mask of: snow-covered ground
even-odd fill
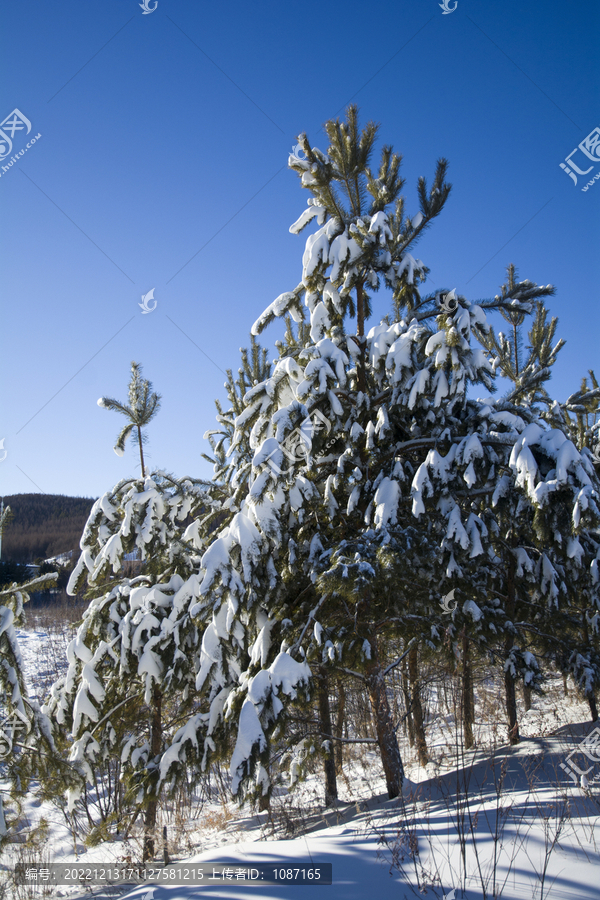
[[[600,896],[600,771],[599,752],[577,753],[571,759],[582,771],[589,768],[587,789],[574,785],[561,765],[586,735],[596,734],[584,704],[563,695],[559,678],[544,698],[534,697],[534,708],[521,716],[522,742],[515,747],[500,746],[493,733],[504,734],[503,724],[490,714],[499,699],[491,684],[479,686],[476,737],[481,750],[457,755],[453,717],[432,718],[428,728],[428,744],[433,762],[425,769],[418,766],[411,751],[403,745],[408,778],[403,799],[388,801],[376,754],[359,749],[339,780],[340,805],[324,812],[318,805],[322,791],[320,774],[312,775],[290,795],[282,787],[273,801],[271,822],[265,812],[257,816],[217,796],[199,805],[197,812],[169,832],[172,858],[179,863],[224,862],[241,866],[278,860],[282,865],[332,863],[333,885],[310,886],[310,900],[375,897],[379,900],[401,900],[423,894],[432,898],[467,898],[502,897],[506,899],[597,900]],[[45,862],[76,862],[80,865],[116,863],[139,858],[139,840],[110,840],[88,849],[72,833],[60,809],[30,793],[24,798],[20,828],[23,835],[45,819],[48,824],[48,838],[38,851]],[[231,884],[226,886],[125,886],[93,889],[97,898],[125,896],[142,900],[196,897],[207,891],[215,898],[290,898],[302,887]],[[33,691],[40,699],[60,653],[57,636],[38,628],[18,633]],[[28,896],[90,897],[77,886],[60,886],[49,892],[6,894],[19,900]],[[34,862],[23,843],[11,843],[0,861],[8,869],[18,861]],[[286,823],[296,829],[293,837],[283,838]]]
[[[66,668],[66,647],[72,635],[61,633],[57,631],[52,632],[42,627],[35,627],[27,629],[21,628],[16,630],[30,694],[42,703],[48,690],[56,679],[57,675]]]

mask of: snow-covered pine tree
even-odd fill
[[[254,452],[250,430],[236,427],[257,410],[251,392],[271,376],[271,368],[266,352],[252,336],[250,351],[242,349],[242,364],[235,379],[230,370],[225,386],[231,406],[225,411],[217,401],[219,427],[207,432],[213,455],[205,457],[214,465],[215,483],[227,491],[227,499],[221,506],[213,542],[201,559],[199,582],[191,585],[198,598],[192,612],[203,635],[196,687],[208,705],[208,716],[198,718],[176,736],[172,748],[161,769],[161,780],[168,781],[179,757],[184,757],[190,746],[203,747],[201,766],[204,770],[213,758],[227,755],[231,758],[234,792],[255,793],[247,776],[252,769],[259,798],[266,799],[269,793],[269,757],[267,744],[254,705],[244,702],[245,691],[233,691],[242,683],[248,690],[249,672],[265,666],[267,655],[276,656],[262,679],[263,698],[258,697],[258,681],[252,694],[263,722],[274,721],[282,709],[277,692],[295,698],[304,693],[311,672],[285,653],[275,654],[270,649],[271,629],[275,623],[269,619],[268,608],[276,573],[268,541],[246,514],[246,501],[253,481],[252,464]]]
[[[518,622],[518,610],[513,620],[515,629],[527,632],[557,658],[563,670],[570,671],[583,696],[588,700],[593,719],[597,717],[595,695],[600,683],[600,650],[598,628],[600,613],[600,595],[597,570],[600,548],[598,533],[600,522],[600,488],[590,453],[585,449],[580,453],[562,429],[548,428],[541,417],[524,428],[512,449],[509,465],[513,473],[515,491],[498,501],[499,519],[511,522],[507,533],[520,536],[520,547],[513,547],[515,562],[515,582],[527,569],[533,577],[528,608]]]
[[[398,795],[403,774],[379,656],[378,632],[385,633],[390,616],[382,613],[392,592],[385,588],[390,525],[395,523],[402,481],[415,471],[409,458],[406,474],[394,451],[395,442],[427,452],[445,431],[422,442],[415,416],[432,377],[438,405],[462,407],[468,379],[491,385],[490,364],[481,351],[469,348],[471,323],[486,320],[480,310],[459,308],[458,317],[425,353],[432,332],[422,321],[439,313],[433,296],[422,302],[416,286],[427,271],[407,250],[442,208],[450,187],[444,183],[445,161],[440,161],[431,192],[419,181],[420,214],[404,221],[398,157],[385,147],[377,180],[368,169],[376,128],[371,124],[359,135],[355,108],[349,109],[348,124],[327,123],[331,146],[327,154],[311,148],[305,135],[300,138],[307,160],[289,159],[313,194],[307,211],[291,230],[297,232],[316,216],[321,228],[307,240],[302,284],[277,299],[253,326],[256,334],[274,318],[288,313],[301,324],[304,340],[287,342],[271,376],[247,391],[228,453],[233,454],[245,438],[254,452],[249,489],[234,520],[203,558],[204,582],[198,612],[210,610],[214,620],[205,632],[203,664],[214,705],[213,721],[234,722],[238,737],[232,764],[235,792],[255,777],[266,790],[262,757],[285,712],[279,694],[292,694],[311,677],[305,654],[331,664],[343,650],[357,659],[371,698],[389,794]],[[409,309],[408,319],[377,327],[365,338],[365,322],[371,308],[366,285],[376,290],[382,278],[392,287],[397,304]],[[404,573],[405,596],[420,592],[413,574],[436,558],[425,529],[417,529],[413,520],[409,529],[398,529],[396,555],[423,543],[422,559],[413,553]],[[223,674],[237,624],[253,649],[247,670]],[[340,587],[326,587],[338,564],[353,605]],[[344,319],[357,315],[357,336],[345,335]],[[279,680],[280,665],[295,671],[295,679]],[[310,313],[310,333],[303,324],[302,297]],[[257,588],[262,584],[262,618],[257,615]],[[388,411],[395,406],[403,411],[391,425]],[[343,640],[349,625],[357,634]],[[395,212],[386,212],[387,205],[396,202]],[[351,565],[342,557],[351,550]]]
[[[5,774],[15,791],[21,793],[26,790],[29,779],[43,771],[51,763],[55,764],[57,755],[48,720],[37,701],[29,695],[16,630],[23,625],[24,604],[29,601],[31,592],[46,589],[56,582],[57,575],[49,573],[29,580],[21,584],[14,583],[0,590],[0,764],[7,765]],[[3,797],[0,792],[0,846],[8,832],[4,811]],[[10,515],[10,507],[6,507],[0,515],[0,535],[6,525]]]
[[[398,321],[391,327],[385,323],[370,331],[370,357],[366,352],[363,315],[369,311],[364,284],[378,285],[373,257],[365,259],[365,235],[381,254],[377,262],[390,264],[398,250],[393,229],[399,218],[389,220],[376,205],[359,221],[352,221],[347,209],[339,219],[341,204],[331,189],[331,159],[339,164],[339,182],[347,188],[353,212],[357,209],[353,199],[359,195],[360,144],[367,145],[368,137],[357,138],[356,122],[350,113],[348,127],[329,124],[328,133],[332,142],[326,160],[303,139],[307,162],[290,161],[291,166],[301,171],[303,183],[315,194],[299,224],[304,226],[319,206],[322,228],[307,240],[303,283],[293,294],[279,297],[257,324],[258,329],[285,306],[298,316],[297,297],[304,287],[311,318],[313,344],[327,347],[327,338],[356,359],[355,406],[344,426],[353,439],[340,448],[330,441],[336,464],[326,478],[325,493],[332,519],[346,506],[346,516],[357,507],[364,465],[369,476],[358,509],[368,526],[374,513],[375,530],[388,546],[393,536],[398,543],[379,555],[396,578],[404,579],[404,591],[396,581],[393,596],[415,599],[425,586],[431,594],[431,584],[442,585],[444,576],[463,576],[468,595],[489,576],[486,566],[457,564],[458,552],[473,558],[483,553],[482,540],[488,537],[483,496],[494,492],[488,487],[474,504],[470,497],[472,485],[494,468],[493,438],[489,443],[490,453],[484,453],[476,432],[490,426],[477,422],[477,408],[467,402],[466,385],[480,381],[491,388],[490,366],[480,350],[470,348],[472,328],[484,333],[487,327],[482,308],[499,308],[510,314],[530,312],[533,301],[553,290],[510,278],[501,295],[478,306],[454,299],[455,315],[442,315],[438,332],[432,334],[425,322],[438,314],[431,297],[421,298],[412,269],[419,268],[422,278],[427,269],[402,258],[395,280],[393,268],[383,273],[393,290]],[[335,555],[346,548],[343,543],[330,554],[336,565],[321,575],[319,586],[333,585],[336,595],[346,595],[361,596],[374,609],[372,594],[385,595],[371,560],[361,558],[355,567],[356,583],[352,585],[350,557]],[[418,562],[420,578],[414,578],[403,541],[415,547],[415,524],[401,518],[398,509],[403,462],[412,475],[413,513],[418,518],[424,510],[423,499],[437,479],[436,507],[420,537],[427,550]],[[435,517],[445,520],[443,546],[449,557],[433,578],[431,534],[436,532]],[[380,746],[391,747],[389,713],[372,694],[372,702],[381,727],[378,733]],[[344,339],[339,317],[353,312],[350,288],[356,287],[357,336]],[[428,222],[431,209],[422,181],[419,186],[422,210],[414,220],[406,221],[407,232]],[[433,612],[421,603],[420,613],[412,611],[412,623],[402,621],[402,629],[410,638],[418,621],[421,629]],[[394,749],[388,752],[388,788],[394,789],[391,771],[399,767]],[[394,167],[393,156],[385,150],[380,175]],[[360,463],[344,485],[340,484],[344,470],[356,461]],[[359,547],[350,543],[355,561],[367,549],[363,542]],[[370,591],[365,584],[368,567],[378,589]],[[466,601],[467,621],[480,613]],[[341,406],[350,392],[338,390],[334,394]],[[371,653],[376,635],[362,634]],[[309,393],[304,384],[300,383],[299,400]],[[313,396],[325,393],[323,378]],[[396,439],[400,456],[388,451]],[[402,554],[402,576],[394,563]],[[467,529],[462,526],[461,511],[466,509]],[[450,488],[450,468],[455,481],[455,494]],[[304,355],[322,356],[311,347]],[[518,665],[523,669],[522,657],[513,652]],[[433,196],[441,195],[440,185],[434,185]],[[442,461],[437,448],[448,450]],[[331,306],[339,289],[338,307]],[[365,431],[364,443],[355,439]],[[361,395],[370,391],[369,402]],[[379,452],[383,443],[388,454]],[[429,573],[423,559],[430,561]],[[336,256],[343,252],[343,264]],[[386,621],[382,612],[377,621]]]
[[[153,834],[156,818],[160,767],[169,751],[170,741],[183,724],[201,713],[195,697],[196,662],[201,636],[189,613],[199,559],[208,541],[208,524],[221,508],[223,498],[213,486],[188,478],[177,479],[160,471],[139,479],[125,479],[94,504],[81,540],[81,555],[66,590],[75,595],[86,583],[91,600],[76,635],[68,648],[68,673],[53,686],[46,710],[70,751],[70,759],[88,785],[93,785],[95,769],[117,758],[130,810],[145,809],[145,858],[151,858],[154,851]],[[142,574],[133,578],[123,576],[123,561],[135,551],[143,566]],[[197,760],[190,754],[171,768],[171,788]],[[76,802],[82,787],[70,793],[70,804]]]
[[[500,310],[512,328],[509,337],[490,329],[477,335],[495,359],[496,369],[514,385],[501,402],[512,404],[514,416],[536,414],[513,449],[507,466],[512,469],[514,482],[510,489],[503,487],[496,498],[501,541],[495,542],[496,551],[508,573],[505,609],[515,629],[507,629],[504,648],[506,701],[510,732],[514,741],[518,740],[518,731],[513,658],[517,633],[522,643],[520,657],[531,659],[528,647],[540,655],[557,659],[564,671],[570,671],[584,696],[588,699],[593,718],[597,717],[595,694],[598,684],[598,625],[598,592],[594,585],[594,574],[599,544],[596,533],[598,496],[591,455],[585,444],[591,439],[591,428],[583,429],[583,412],[588,416],[598,398],[583,385],[580,394],[587,407],[568,401],[578,416],[577,429],[568,420],[569,412],[551,398],[546,386],[564,340],[555,341],[557,318],[547,322],[547,310],[535,287],[526,282],[528,298],[536,297],[534,318],[528,334],[528,354],[524,356],[522,332],[527,313]],[[517,273],[511,264],[502,291],[513,290]],[[534,684],[534,673],[525,673],[525,685]],[[570,438],[579,438],[580,455]]]
[[[191,765],[197,769],[198,745],[189,745],[173,759],[169,741],[189,722],[202,715],[195,694],[196,666],[201,636],[188,611],[195,596],[198,564],[214,524],[227,506],[227,487],[188,478],[177,479],[162,471],[145,475],[142,429],[158,411],[160,398],[141,374],[141,366],[133,362],[128,405],[103,397],[98,405],[121,412],[130,420],[119,435],[115,449],[121,455],[127,438],[132,431],[140,449],[142,479],[125,479],[93,505],[81,541],[81,555],[69,581],[68,592],[75,595],[86,583],[91,601],[76,636],[68,648],[69,671],[53,687],[46,709],[64,743],[70,746],[70,760],[82,777],[81,785],[70,790],[69,802],[75,803],[85,783],[94,784],[96,769],[117,758],[121,777],[134,817],[144,808],[144,859],[152,858],[158,801],[161,790],[173,787]],[[125,577],[122,564],[128,554],[142,561],[144,574],[132,579]],[[165,760],[169,762],[170,784],[159,777]]]
[[[551,401],[544,385],[550,376],[550,371],[564,342],[560,340],[553,345],[557,324],[556,318],[547,324],[547,312],[542,297],[554,295],[554,289],[550,284],[541,289],[527,281],[519,283],[514,265],[507,266],[507,278],[501,289],[501,296],[513,295],[535,304],[535,317],[529,336],[528,353],[524,356],[523,343],[523,324],[532,311],[532,305],[527,308],[501,308],[500,313],[509,325],[509,334],[501,332],[497,335],[492,327],[478,331],[478,338],[493,358],[495,370],[512,383],[513,387],[501,402],[543,413],[543,404],[549,405]],[[503,651],[505,699],[509,737],[514,744],[519,740],[518,731],[516,689],[516,669],[513,662],[516,652],[516,632],[508,622],[531,620],[531,591],[527,577],[519,563],[519,547],[529,542],[532,523],[519,497],[512,491],[503,491],[501,503],[496,505],[501,521],[496,521],[495,525],[501,535],[501,540],[495,543],[495,551],[506,574],[505,609],[508,619],[506,624]],[[525,676],[528,692],[536,683],[535,673],[527,672]],[[528,646],[532,643],[531,637],[521,629],[520,636]],[[513,408],[513,414],[518,414],[518,410]],[[521,515],[515,517],[518,508]]]
[[[572,612],[570,633],[575,635],[574,645],[562,654],[563,670],[569,671],[583,696],[587,699],[593,721],[598,720],[597,696],[600,686],[600,631],[598,625],[598,609],[597,588],[590,590],[575,577],[571,583],[577,586],[572,595]],[[561,404],[553,402],[552,411],[559,424],[570,436],[582,455],[592,454],[592,461],[598,474],[600,470],[600,387],[593,370],[589,370],[590,383],[583,377],[580,389]],[[593,585],[598,585],[599,544],[597,540],[597,531],[585,530],[586,559],[592,558],[589,572]],[[578,558],[578,569],[584,568]]]
[[[389,795],[398,795],[404,773],[385,687],[387,636],[418,641],[434,650],[441,645],[446,628],[457,643],[464,630],[502,656],[504,633],[515,626],[505,608],[507,574],[493,545],[500,533],[492,504],[514,489],[533,508],[522,478],[523,431],[536,423],[536,414],[501,401],[469,399],[468,386],[479,383],[493,389],[493,365],[474,335],[488,328],[484,308],[530,312],[536,299],[550,291],[527,282],[512,283],[497,297],[477,303],[448,294],[421,297],[418,286],[428,269],[408,251],[442,207],[449,190],[441,160],[431,191],[419,180],[420,214],[404,220],[398,157],[384,147],[378,179],[368,169],[376,130],[372,124],[359,134],[356,109],[350,107],[347,123],[326,123],[331,146],[325,154],[300,137],[307,160],[289,159],[311,194],[306,211],[290,230],[296,233],[315,218],[319,227],[306,241],[301,284],[276,299],[254,324],[254,335],[276,317],[292,316],[300,334],[288,337],[270,374],[247,391],[220,448],[236,470],[237,448],[243,448],[244,476],[230,481],[239,487],[232,517],[201,559],[198,604],[191,610],[204,630],[198,687],[211,705],[205,733],[186,732],[185,741],[204,740],[206,761],[235,737],[231,768],[234,793],[269,792],[269,741],[284,733],[290,702],[309,690],[315,673],[325,667],[364,680],[370,697]],[[365,334],[371,292],[383,282],[393,290],[397,321],[384,321]],[[559,483],[582,487],[587,473],[562,450]],[[538,677],[536,657],[511,647],[508,665],[524,676]],[[449,626],[443,618],[438,601],[452,587],[463,592]],[[357,318],[356,335],[345,331],[351,317]],[[516,546],[517,574],[525,561]],[[552,476],[544,469],[534,483]],[[536,561],[542,579],[544,561]]]
[[[468,490],[451,483],[458,473],[449,466],[450,452],[444,458],[445,473],[439,488],[430,474],[431,464],[421,465],[413,481],[413,489],[421,482],[427,487],[424,511],[432,524],[451,498],[455,505],[450,522],[454,536],[468,543],[453,519],[457,512],[467,520],[467,533],[474,514],[482,524],[479,548],[473,545],[469,554],[481,562],[476,572],[468,570],[465,559],[450,561],[448,575],[458,561],[453,584],[460,591],[470,591],[472,598],[454,613],[447,635],[459,633],[481,650],[486,649],[499,661],[504,676],[510,741],[518,741],[515,684],[518,678],[529,688],[539,684],[541,677],[539,657],[548,652],[542,641],[552,642],[554,654],[564,641],[558,611],[577,608],[574,591],[584,592],[591,621],[598,601],[592,582],[597,543],[593,533],[598,521],[598,485],[589,461],[560,429],[549,429],[544,418],[545,408],[553,404],[544,386],[560,345],[552,346],[556,322],[545,325],[546,314],[538,298],[552,292],[549,286],[541,289],[529,282],[515,283],[513,268],[509,267],[509,279],[496,303],[512,296],[520,303],[537,301],[528,359],[519,367],[519,341],[496,340],[492,332],[476,324],[477,335],[491,350],[500,350],[494,365],[503,372],[503,348],[507,351],[506,372],[515,386],[500,400],[467,401],[465,411],[471,419],[470,455],[481,462],[461,473]],[[589,657],[578,656],[588,682],[592,668]],[[579,497],[588,517],[584,523],[580,511]],[[522,313],[533,309],[520,308],[518,329],[523,323]],[[483,301],[481,308],[493,308],[493,303]]]
[[[304,634],[292,650],[283,633],[305,617],[312,622],[311,610],[324,602],[315,589],[316,563],[323,551],[322,532],[331,528],[331,478],[327,483],[324,511],[322,496],[312,479],[297,472],[312,443],[313,426],[309,413],[319,407],[320,423],[339,432],[345,410],[333,389],[344,392],[351,417],[358,384],[366,384],[366,344],[363,327],[370,310],[367,282],[374,290],[380,274],[399,292],[424,277],[425,269],[407,251],[441,209],[450,189],[444,182],[445,162],[439,162],[433,187],[428,193],[423,178],[418,185],[422,212],[413,220],[403,221],[402,183],[398,175],[400,159],[384,147],[378,178],[371,176],[369,163],[377,128],[372,123],[359,135],[356,108],[350,107],[347,125],[332,121],[326,125],[332,144],[329,156],[311,148],[305,136],[300,138],[308,161],[289,159],[313,194],[306,214],[291,229],[297,232],[315,216],[323,227],[307,244],[303,281],[295,290],[278,298],[255,325],[256,332],[275,317],[288,313],[297,321],[303,319],[302,296],[311,312],[309,343],[279,360],[272,375],[245,394],[246,410],[237,418],[230,453],[234,453],[245,434],[254,453],[249,490],[240,511],[202,560],[205,576],[199,609],[219,609],[204,636],[204,668],[217,682],[224,723],[239,714],[238,738],[232,762],[235,792],[253,775],[266,791],[265,766],[257,763],[268,747],[267,739],[283,709],[279,692],[294,696],[311,674],[302,657]],[[374,640],[368,678],[382,738],[380,742],[391,796],[400,792],[402,769]],[[222,661],[234,622],[241,623],[247,637],[256,635],[249,667],[233,682],[223,676]],[[357,313],[358,338],[347,355],[342,324],[345,315]],[[357,378],[352,397],[346,390],[349,367]],[[300,595],[303,599],[292,619],[283,616],[283,610],[294,605]],[[257,616],[257,588],[266,611]],[[395,202],[395,212],[386,217],[385,208]],[[333,263],[332,278],[325,272]],[[337,189],[344,193],[345,209]],[[324,336],[333,330],[336,340]],[[355,438],[363,431],[357,423]],[[281,649],[273,647],[276,635]],[[220,719],[217,705],[214,720]]]

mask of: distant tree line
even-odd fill
[[[11,512],[9,527],[5,530],[2,540],[2,562],[24,564],[46,559],[77,549],[88,516],[94,501],[92,498],[33,493],[7,496],[3,497],[5,506],[10,506]]]

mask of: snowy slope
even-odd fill
[[[511,900],[539,897],[545,856],[548,851],[548,864],[543,896],[555,900],[597,900],[600,895],[600,856],[596,842],[599,837],[600,783],[586,793],[561,775],[559,765],[572,745],[591,730],[588,722],[566,732],[542,739],[526,739],[516,747],[499,748],[492,761],[487,753],[471,754],[463,766],[417,784],[408,784],[405,798],[391,802],[381,796],[368,802],[325,813],[323,826],[292,840],[261,841],[259,831],[248,816],[247,831],[241,838],[187,858],[184,863],[225,862],[234,865],[279,861],[282,866],[332,862],[333,885],[311,886],[310,899],[343,897],[352,900],[376,895],[379,900],[400,900],[419,895],[419,883],[427,887],[427,896],[441,898],[455,888],[457,897],[482,898],[482,880],[488,897],[494,897],[493,882],[494,835],[497,831],[496,895]],[[232,886],[158,886],[148,897],[149,886],[94,891],[95,897],[120,896],[150,900],[196,897],[208,890],[214,898],[290,898],[301,887]],[[465,851],[468,875],[465,894],[461,894],[460,842],[456,816],[464,815],[466,836]],[[80,866],[107,859],[108,844],[79,856]],[[409,847],[418,845],[418,855],[412,861]],[[62,889],[72,897],[79,896],[71,887]],[[469,837],[469,814],[476,842]],[[559,844],[549,851],[558,831]],[[73,858],[71,849],[61,859]]]
[[[387,801],[376,756],[368,751],[345,767],[346,780],[340,780],[340,795],[345,801],[335,810],[314,813],[314,797],[322,792],[319,776],[312,775],[294,796],[298,805],[313,803],[313,815],[306,814],[304,833],[292,839],[271,840],[265,814],[256,817],[244,809],[219,819],[219,802],[205,804],[199,818],[189,823],[190,845],[203,851],[188,855],[179,852],[176,863],[215,862],[245,865],[279,860],[282,865],[331,862],[333,869],[333,885],[311,886],[310,900],[377,896],[378,900],[399,900],[424,895],[441,900],[456,888],[456,900],[500,896],[508,900],[597,900],[600,896],[600,764],[579,753],[571,758],[580,767],[591,768],[587,791],[572,783],[561,765],[585,736],[595,732],[591,722],[584,720],[585,710],[571,695],[559,703],[551,695],[535,699],[535,707],[522,718],[522,733],[527,735],[517,747],[498,747],[452,757],[454,722],[440,716],[429,724],[428,742],[434,763],[423,769],[407,758],[408,782],[403,800]],[[74,839],[60,811],[29,793],[23,803],[24,832],[44,818],[49,822],[48,861],[88,865],[122,860],[131,848],[116,840],[88,849]],[[289,898],[302,891],[300,886],[263,887],[232,884],[225,886],[124,886],[92,891],[96,898],[124,896],[145,900],[197,897],[208,891],[214,898]],[[45,672],[50,670],[48,654],[53,651],[49,636],[40,629],[18,634],[37,695]],[[477,738],[482,743],[491,736],[494,724],[479,716]],[[90,897],[78,888],[63,886],[47,896]],[[19,844],[13,844],[1,861],[5,865],[18,861]],[[541,887],[545,858],[548,862],[542,894]],[[493,883],[494,855],[496,859],[496,888]],[[582,721],[574,725],[560,724],[578,718]]]

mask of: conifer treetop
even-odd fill
[[[389,146],[383,146],[377,177],[370,168],[378,126],[371,121],[360,132],[357,106],[351,105],[347,111],[347,121],[329,120],[324,127],[331,143],[326,153],[311,145],[305,133],[298,137],[306,159],[290,156],[288,165],[300,175],[301,185],[311,193],[307,209],[290,228],[291,233],[299,234],[315,217],[320,229],[308,238],[304,255],[302,281],[293,291],[280,295],[254,324],[252,331],[255,336],[276,317],[290,313],[297,322],[304,321],[301,297],[310,314],[313,332],[334,324],[341,325],[347,315],[357,318],[357,335],[363,336],[365,323],[371,314],[370,291],[377,291],[383,282],[393,290],[396,306],[413,307],[415,286],[425,278],[428,271],[422,262],[413,258],[409,251],[443,207],[452,187],[445,179],[448,164],[444,158],[438,161],[431,190],[422,176],[417,183],[420,210],[414,217],[404,216],[403,180],[400,176],[401,157]]]
[[[548,407],[552,402],[544,385],[551,377],[551,369],[565,343],[563,339],[555,340],[558,319],[554,317],[548,322],[548,312],[542,298],[554,295],[555,291],[553,285],[539,286],[528,280],[519,283],[515,266],[511,263],[507,268],[507,278],[501,289],[501,295],[496,297],[498,310],[510,327],[508,335],[501,331],[497,334],[492,327],[477,330],[477,337],[494,359],[494,368],[514,384],[506,398],[512,402],[532,408],[540,405]],[[534,318],[528,333],[529,342],[524,353],[523,344],[523,326],[527,316],[532,314]]]
[[[579,390],[568,397],[564,404],[553,403],[552,412],[560,423],[568,429],[572,439],[577,445],[580,450],[587,448],[592,452],[594,463],[600,467],[600,385],[593,370],[588,370],[590,382],[584,376]]]
[[[118,436],[114,449],[117,456],[123,456],[127,438],[132,434],[133,441],[139,445],[142,478],[146,474],[143,453],[143,445],[148,439],[141,429],[150,423],[160,408],[161,396],[152,390],[152,383],[142,377],[142,367],[140,363],[131,362],[131,379],[129,385],[129,405],[112,398],[102,397],[97,401],[99,406],[116,411],[125,416],[129,421],[122,429]]]

